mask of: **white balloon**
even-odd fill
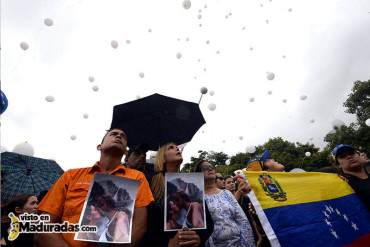
[[[223,140],[222,143],[225,143],[226,141],[227,140]]]
[[[76,135],[71,135],[70,138],[72,140],[76,140],[77,136],[76,138]]]
[[[272,91],[270,89],[268,92],[268,95],[271,95],[272,93]]]
[[[338,119],[336,119],[332,121],[332,125],[333,129],[338,129],[345,125],[345,124],[342,120]]]
[[[243,140],[243,136],[239,136],[239,140]]]
[[[293,169],[289,172],[294,173],[301,173],[306,171],[300,168],[295,168]]]
[[[300,98],[302,100],[306,100],[307,99],[307,95],[301,95]]]
[[[230,165],[230,161],[231,163],[230,159],[226,160],[225,163],[226,165]]]
[[[13,152],[16,153],[25,155],[29,156],[33,156],[34,154],[34,149],[28,142],[25,142],[21,143],[17,145],[13,148]]]
[[[126,44],[130,44],[132,42],[130,40],[126,40]]]
[[[282,100],[283,103],[287,103],[287,100],[285,99]]]
[[[366,120],[365,123],[366,125],[370,127],[370,118]]]
[[[292,8],[289,8],[288,11],[291,12],[292,12]]]
[[[112,40],[111,43],[112,48],[116,49],[118,46],[118,42],[116,40]]]
[[[269,80],[273,80],[275,78],[275,74],[271,72],[267,72],[267,79]]]
[[[83,117],[84,119],[88,119],[89,115],[86,113],[82,115],[84,116]]]
[[[269,20],[267,18],[266,20],[266,24],[269,24]]]
[[[314,123],[315,121],[316,120],[312,119],[311,118],[310,123]]]
[[[216,54],[220,54],[220,51],[218,50],[217,49]]]
[[[29,47],[28,43],[24,42],[22,42],[21,41],[20,46],[23,50],[27,50]]]
[[[251,52],[253,49],[253,47],[248,48],[250,49]]]
[[[314,138],[312,137],[308,140],[312,141]]]
[[[311,155],[311,152],[305,152],[305,156],[308,157],[312,156]]]
[[[216,104],[212,103],[211,102],[208,106],[208,108],[210,111],[214,111],[216,108]]]
[[[285,59],[286,57],[286,55],[281,55],[283,56],[281,57]]]
[[[198,17],[198,19],[201,19],[202,17],[203,16],[199,14]]]
[[[214,95],[214,91],[212,90],[208,93],[212,96]]]
[[[49,95],[45,97],[45,100],[48,102],[53,102],[55,99],[53,96]]]
[[[96,92],[97,91],[99,90],[99,87],[95,85],[95,86],[92,87],[92,90]]]
[[[209,90],[205,87],[202,87],[200,90],[200,91],[202,94],[206,94],[208,91]]]
[[[44,24],[47,26],[52,26],[53,24],[53,20],[49,18],[45,18],[47,19],[44,19]]]
[[[191,6],[191,1],[189,0],[184,0],[182,4],[183,8],[185,9],[189,9]]]
[[[176,58],[179,59],[183,56],[182,55],[179,51],[176,55]]]
[[[254,96],[253,98],[252,96],[249,100],[249,102],[254,102],[255,100]]]
[[[210,44],[210,41],[208,40],[207,39],[206,44]]]
[[[251,145],[252,146],[247,146],[246,148],[246,152],[249,153],[255,153],[256,151],[256,150],[255,146]]]
[[[88,80],[91,82],[94,82],[95,80],[96,79],[92,76],[89,76]]]
[[[145,73],[141,72],[139,73],[139,77],[144,78],[144,74]]]
[[[152,32],[152,29],[150,28],[149,27],[148,32]]]

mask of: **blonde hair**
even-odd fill
[[[165,158],[165,153],[169,145],[177,145],[174,143],[168,143],[166,144],[161,146],[158,150],[155,159],[154,168],[155,174],[152,179],[150,185],[155,201],[163,201],[164,194],[165,190],[165,183],[164,174],[167,170]]]

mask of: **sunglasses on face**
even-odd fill
[[[210,164],[204,164],[206,165],[202,165],[201,169],[204,173],[204,171],[215,170],[215,168]]]

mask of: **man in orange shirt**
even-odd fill
[[[38,208],[40,212],[49,214],[51,218],[51,222],[56,222],[60,223],[66,221],[73,223],[78,223],[87,194],[90,183],[93,179],[96,173],[103,173],[133,179],[140,181],[136,197],[133,221],[131,245],[120,245],[123,246],[137,246],[146,231],[147,225],[147,206],[154,200],[148,183],[143,173],[133,169],[128,168],[121,164],[121,160],[127,149],[127,137],[124,131],[120,129],[112,129],[107,132],[102,141],[96,148],[101,152],[100,160],[91,167],[72,169],[64,173],[49,191],[40,204]],[[74,240],[74,233],[59,233],[47,234],[43,233],[41,234],[36,234],[35,239],[37,246],[43,247],[56,246],[54,247],[77,246],[97,246],[96,243],[80,241]]]

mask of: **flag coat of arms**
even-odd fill
[[[296,173],[272,172],[245,172],[247,179],[251,186],[252,190],[248,195],[254,207],[268,238],[272,246],[297,246],[301,247],[310,246],[370,246],[370,214],[349,185],[335,174],[330,174],[314,172]]]

